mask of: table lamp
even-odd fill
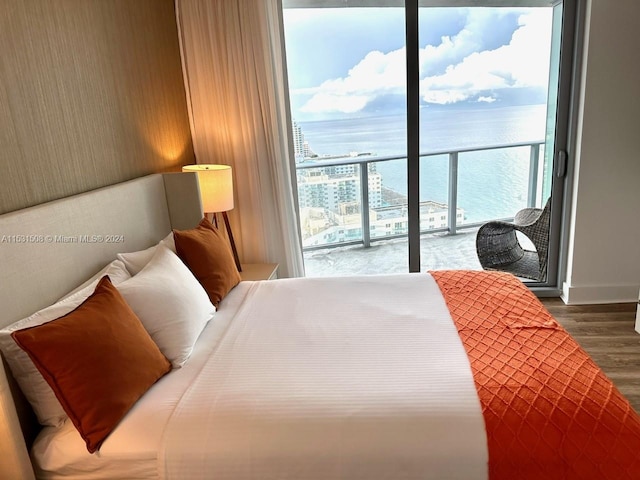
[[[227,213],[230,210],[234,208],[233,185],[232,171],[231,166],[227,165],[209,164],[197,164],[195,165],[187,165],[182,167],[182,172],[196,172],[197,174],[201,197],[205,214],[211,214],[215,225],[218,226],[216,214],[221,212],[225,224],[234,258],[238,271],[242,271]]]

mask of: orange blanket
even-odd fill
[[[573,339],[556,321],[532,293],[512,275],[497,272],[435,271],[430,272],[438,283],[468,354],[483,412],[488,442],[490,479],[582,479],[640,479],[640,418],[612,383]]]

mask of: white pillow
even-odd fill
[[[59,299],[58,302],[62,301],[87,287],[91,286],[91,290],[90,294],[92,293],[100,279],[102,279],[105,275],[109,275],[111,281],[114,285],[130,278],[131,276],[125,264],[120,260],[114,260],[93,276],[82,284],[71,291]]]
[[[102,276],[108,275],[115,285],[131,277],[121,261],[115,260],[99,273],[103,273],[99,278],[93,277],[89,281],[84,283],[84,287],[54,304],[12,324],[0,330],[0,349],[5,357],[13,375],[25,396],[30,403],[38,419],[39,423],[43,425],[58,426],[64,422],[67,416],[51,388],[34,365],[27,354],[15,343],[10,334],[14,331],[43,324],[65,315],[73,310],[92,294]]]
[[[160,245],[164,245],[169,248],[172,252],[176,252],[175,244],[172,232],[157,244],[146,249],[134,252],[122,253],[117,254],[117,258],[123,262],[126,268],[132,276],[138,274],[149,262],[152,258],[159,244]]]
[[[178,256],[163,245],[159,245],[149,263],[136,275],[116,287],[144,326],[159,348],[176,369],[182,366],[190,356],[194,344],[207,323],[215,313],[215,309],[204,289]]]

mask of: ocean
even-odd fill
[[[528,105],[507,107],[483,107],[475,109],[422,109],[421,114],[421,152],[462,149],[500,144],[541,141],[545,138],[546,105]],[[465,222],[477,222],[513,216],[516,211],[526,206],[528,183],[530,151],[529,146],[488,151],[463,153],[459,154],[458,206],[465,210]],[[351,152],[368,153],[379,156],[406,155],[406,120],[404,115],[382,115],[373,117],[320,121],[298,122],[312,151],[319,155],[343,155]],[[444,203],[448,202],[448,155],[422,157],[420,168],[421,201],[432,200]],[[407,191],[406,159],[377,163],[377,171],[381,174],[383,186],[405,195]],[[540,169],[542,169],[544,150],[542,146],[540,156]]]

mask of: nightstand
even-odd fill
[[[241,280],[248,281],[269,280],[277,278],[277,274],[278,264],[272,263],[266,264],[242,264]]]

